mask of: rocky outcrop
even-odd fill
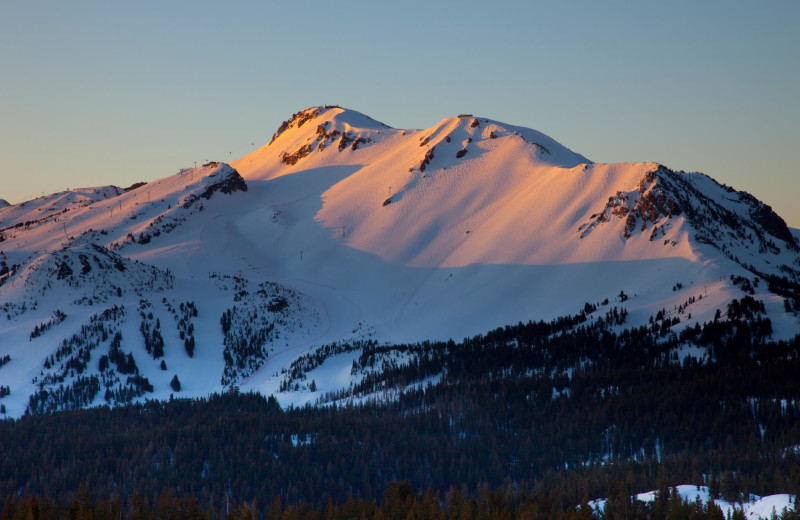
[[[227,195],[239,191],[247,191],[248,189],[246,182],[236,170],[226,165],[227,169],[221,170],[212,175],[219,175],[220,178],[206,187],[204,191],[190,196],[184,201],[183,206],[186,210],[201,198],[209,200],[215,192],[220,192]]]
[[[282,134],[287,130],[291,128],[298,128],[304,125],[308,121],[318,116],[319,114],[319,108],[308,108],[294,113],[291,118],[283,122],[282,123],[274,134],[268,145],[270,145]]]
[[[342,132],[336,129],[328,130],[331,122],[327,121],[317,126],[313,142],[305,144],[293,152],[288,152],[284,151],[281,155],[281,160],[284,164],[292,166],[296,164],[302,159],[308,156],[316,149],[322,151],[331,144],[338,141],[337,148],[340,153],[349,147],[353,152],[364,145],[371,143],[372,139],[364,136],[359,133],[348,131]],[[298,127],[308,120],[300,118]]]
[[[663,234],[672,226],[673,217],[682,216],[693,230],[696,241],[719,248],[726,256],[749,269],[756,269],[737,256],[734,252],[751,250],[760,254],[768,253],[778,255],[783,247],[797,252],[800,248],[784,221],[772,209],[751,195],[717,183],[703,174],[676,172],[660,164],[640,180],[637,190],[629,192],[619,191],[609,199],[604,208],[590,217],[590,221],[579,227],[580,237],[585,238],[598,226],[618,220],[623,220],[620,233],[625,240],[629,239],[637,232],[644,232],[650,227],[650,241]],[[780,247],[776,240],[785,245]]]

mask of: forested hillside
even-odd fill
[[[0,423],[0,492],[4,496],[46,496],[56,504],[69,504],[80,486],[91,500],[139,497],[154,507],[164,492],[183,501],[193,495],[199,505],[220,510],[227,503],[268,505],[278,496],[284,506],[305,504],[322,511],[330,501],[342,505],[352,497],[370,502],[379,500],[395,482],[407,481],[409,496],[429,490],[443,497],[455,489],[476,500],[495,489],[501,503],[513,508],[533,499],[549,514],[564,513],[591,499],[623,495],[685,483],[710,486],[711,494],[736,503],[748,494],[800,493],[800,336],[786,343],[767,340],[769,325],[752,299],[744,298],[728,311],[732,319],[719,319],[677,334],[663,333],[659,323],[617,334],[608,329],[613,319],[588,321],[583,313],[572,318],[511,326],[459,342],[427,343],[389,347],[361,344],[357,366],[368,367],[384,359],[383,369],[362,380],[363,389],[353,388],[350,396],[371,395],[352,404],[281,409],[275,399],[233,391],[199,400],[178,400],[25,417]],[[700,359],[682,352],[679,346],[687,342],[708,346],[711,355]],[[398,351],[404,353],[406,362],[390,366]],[[378,512],[363,504],[367,518]]]

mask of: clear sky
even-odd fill
[[[281,121],[303,107],[328,103],[356,109],[397,128],[425,128],[443,118],[465,112],[537,129],[596,162],[657,161],[677,170],[702,171],[773,206],[791,227],[800,227],[800,173],[795,155],[800,139],[800,1],[512,1],[376,1],[314,2],[139,0],[135,2],[0,0],[0,197],[14,203],[63,189],[110,184],[125,186],[170,175],[196,161],[234,159],[267,142]]]

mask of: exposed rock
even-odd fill
[[[434,153],[435,147],[433,147],[427,152],[420,163],[419,168],[420,171],[423,172],[425,171],[426,167],[434,157]]]
[[[230,194],[237,191],[248,191],[247,184],[241,176],[235,169],[229,167],[228,171],[223,174],[222,178],[207,187],[203,192],[198,195],[190,195],[182,205],[186,210],[199,200],[199,198],[210,199],[214,193],[219,192],[226,194]]]
[[[297,150],[290,154],[284,154],[281,161],[288,165],[294,165],[301,159],[306,156],[310,154],[313,149],[311,145],[307,144],[302,146]]]
[[[295,113],[290,119],[283,122],[273,136],[269,144],[271,144],[283,133],[290,128],[299,128],[308,121],[316,117],[319,113],[319,108],[309,108]]]
[[[350,132],[344,132],[341,136],[338,147],[339,152],[343,151],[346,147],[350,146],[352,150],[356,150],[360,144],[366,144],[372,142],[371,138],[366,138]]]
[[[132,191],[136,189],[146,185],[148,183],[144,182],[137,182],[125,188],[123,188],[123,191],[127,192]]]
[[[725,186],[718,186],[738,199],[726,197],[745,205],[739,209],[724,206],[718,201],[707,196],[695,186],[699,175],[673,171],[659,164],[656,169],[647,173],[640,181],[636,191],[626,193],[620,192],[610,198],[602,211],[591,216],[591,221],[580,226],[581,238],[586,237],[596,227],[612,221],[614,217],[624,219],[621,234],[625,239],[631,238],[638,227],[643,232],[652,225],[649,240],[653,240],[660,235],[664,236],[669,228],[672,217],[683,216],[695,232],[695,238],[698,242],[710,245],[720,250],[732,260],[751,270],[755,269],[730,252],[737,249],[748,249],[755,246],[760,254],[767,253],[778,254],[781,250],[771,237],[783,241],[790,250],[796,251],[800,248],[783,220],[768,206],[762,203],[746,192],[739,192]],[[665,244],[675,245],[673,241],[666,240]]]
[[[784,220],[772,210],[770,206],[762,203],[748,193],[740,192],[740,198],[749,202],[752,207],[750,213],[752,219],[764,228],[767,233],[784,241],[791,250],[798,251],[800,248]]]

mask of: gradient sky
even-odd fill
[[[124,186],[171,175],[197,161],[234,159],[267,142],[280,123],[302,107],[329,103],[355,109],[397,128],[426,128],[446,117],[466,112],[539,130],[596,162],[657,161],[675,169],[706,172],[718,181],[749,192],[773,207],[791,226],[800,228],[800,174],[795,156],[800,140],[800,1],[637,2],[633,1],[394,2],[138,1],[0,1],[0,197],[14,203],[63,189],[110,184]]]

